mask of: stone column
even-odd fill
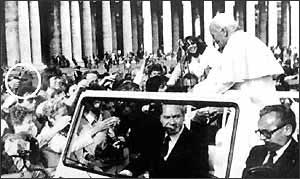
[[[180,38],[180,14],[178,10],[179,3],[176,1],[171,1],[171,8],[172,24],[172,47],[174,52],[176,52],[179,46],[178,47],[178,42]]]
[[[198,1],[192,0],[191,0],[192,14],[192,25],[193,35],[195,36],[199,36],[201,34],[200,25],[200,14],[199,5]]]
[[[204,1],[202,0],[193,0],[191,1],[192,5],[192,10],[193,28],[193,35],[198,36],[200,35],[201,39],[204,40]]]
[[[71,65],[74,66],[73,62],[72,61],[72,46],[71,39],[70,16],[70,12],[69,1],[60,1],[60,11],[61,29],[61,35],[62,51],[62,55],[63,55],[69,60]]]
[[[143,8],[143,16],[144,24],[143,22],[144,36],[143,40],[144,44],[144,52],[148,54],[151,53],[152,53],[152,33],[151,16],[151,10],[150,1],[144,1],[142,2]]]
[[[281,43],[282,47],[287,47],[289,44],[289,2],[287,1],[281,1]]]
[[[30,28],[31,44],[31,48],[32,62],[39,68],[43,68],[45,67],[43,63],[42,62],[41,42],[41,38],[40,21],[38,1],[29,1],[30,22]]]
[[[255,6],[257,3],[257,1],[247,1],[246,10],[247,13],[246,18],[246,30],[248,33],[253,35],[254,37],[255,35]]]
[[[172,52],[172,29],[171,12],[171,2],[169,1],[164,1],[162,2],[163,4],[163,36],[164,52],[165,54],[171,52]]]
[[[212,10],[212,1],[204,1],[204,29],[205,27],[204,32],[204,38],[205,42],[209,45],[213,45],[213,39],[210,33],[209,28],[210,22],[212,18],[213,13]]]
[[[102,23],[102,1],[97,1],[96,0],[94,9],[96,14],[95,18],[96,30],[96,41],[97,49],[97,53],[100,59],[100,61],[103,57],[103,40]]]
[[[19,43],[18,23],[18,10],[17,1],[5,1],[5,25],[6,43],[7,61],[7,65],[10,67],[19,62],[20,62]]]
[[[292,48],[295,47],[296,47],[299,55],[299,1],[292,1],[290,2],[291,6],[291,26],[292,24],[291,33],[291,44]]]
[[[26,1],[18,1],[18,16],[19,24],[18,22],[19,32],[19,36],[20,54],[20,58],[21,62],[26,63],[32,63],[31,56],[30,40],[29,21],[29,13],[28,2]]]
[[[96,6],[96,2],[91,2],[91,18],[92,34],[92,52],[93,56],[96,56],[98,54],[96,36],[96,14],[97,16],[96,11],[97,11]]]
[[[81,31],[80,24],[81,24],[80,20],[79,5],[78,1],[70,1],[71,5],[71,30],[72,48],[72,58],[74,58],[78,64],[78,65],[83,67],[84,65],[84,63],[82,59],[82,54],[81,35]]]
[[[278,19],[277,12],[277,2],[275,1],[269,1],[268,10],[268,45],[273,47],[277,46],[277,17]]]
[[[246,27],[246,11],[245,13],[246,9],[246,1],[244,0],[236,0],[235,2],[234,11],[235,17],[238,22],[239,22],[239,26],[243,29],[245,30],[246,29],[245,25]]]
[[[127,53],[132,52],[132,31],[131,14],[130,1],[122,1],[122,17],[123,35],[123,39],[124,55],[129,54]]]
[[[159,1],[157,0],[153,0],[149,2],[151,2],[151,15],[152,31],[152,52],[155,53],[156,53],[159,47],[159,31],[158,27],[159,29],[158,18],[159,18],[158,16],[158,12],[159,4],[158,6]]]
[[[110,2],[108,1],[102,1],[102,20],[103,40],[103,44],[104,52],[109,51],[107,52],[112,52],[112,27],[110,6]]]
[[[162,14],[163,16],[162,8],[163,10],[162,3],[163,1],[162,0],[158,0],[158,12],[157,10],[158,16],[158,37],[159,42],[158,44],[160,49],[161,47],[163,51],[163,18]]]
[[[52,56],[57,57],[55,56],[61,55],[61,41],[60,36],[61,38],[60,27],[60,13],[59,8],[60,6],[58,1],[52,1],[50,6],[50,16],[49,25],[48,23],[50,30],[50,57]]]
[[[259,23],[258,28],[259,26],[258,30],[258,34],[261,41],[262,40],[266,45],[267,43],[267,31],[268,33],[267,24],[268,15],[267,12],[267,8],[266,1],[259,1],[258,4],[259,11],[258,20],[259,18],[258,25]]]
[[[234,1],[225,1],[225,13],[230,15],[234,16]]]
[[[143,30],[144,32],[143,25],[143,14],[142,9],[143,3],[142,1],[138,1],[136,2],[137,8],[137,23],[138,39],[138,50],[142,49],[144,48],[143,43],[144,45],[143,37],[144,35]]]
[[[191,1],[182,1],[183,9],[183,22],[184,26],[183,24],[184,30],[183,28],[184,36],[185,37],[193,35],[192,28],[193,30],[192,23],[192,16]]]
[[[2,59],[1,61],[1,65],[6,67],[7,65],[6,47],[6,42],[5,27],[5,23],[1,23],[0,26],[0,40],[1,38],[0,45],[0,59]],[[5,3],[4,1],[0,1],[0,19],[3,19],[4,22],[5,19]],[[1,75],[0,79],[2,82],[3,78],[3,75]]]
[[[118,36],[118,34],[120,30],[118,32],[117,27],[117,19],[121,19],[118,17],[122,14],[120,13],[119,13],[117,9],[118,9],[116,4],[115,2],[111,2],[110,4],[111,10],[110,8],[111,16],[111,24],[112,46],[112,51],[115,52],[118,50],[122,50],[124,50],[120,48],[118,49],[118,45],[121,45],[117,43],[119,39],[117,38]],[[123,32],[121,29],[121,33]],[[123,40],[122,43],[123,45]],[[104,52],[105,54],[105,51]]]
[[[87,57],[90,59],[92,59],[92,31],[91,20],[91,16],[90,1],[83,1],[82,4],[82,36],[83,52],[83,56]]]
[[[133,0],[132,2],[131,0],[131,7],[130,5],[131,13],[131,22],[132,26],[131,24],[132,30],[132,51],[135,53],[137,53],[138,49],[138,21],[137,10],[138,12],[137,7],[137,0]]]

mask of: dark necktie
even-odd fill
[[[274,151],[270,151],[269,153],[269,157],[267,161],[264,165],[265,166],[267,166],[272,167],[273,165],[273,159],[275,155],[276,157],[276,152]]]
[[[161,156],[163,157],[167,155],[169,147],[170,136],[168,135],[167,135],[164,140],[161,151]]]

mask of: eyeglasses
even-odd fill
[[[273,133],[274,133],[285,126],[287,124],[283,124],[285,125],[282,125],[271,131],[269,131],[265,129],[259,129],[254,132],[258,134],[261,136],[262,134],[266,139],[270,139],[272,137]]]

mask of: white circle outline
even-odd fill
[[[20,63],[16,64],[8,70],[5,76],[5,86],[8,93],[13,96],[19,99],[26,99],[30,98],[35,97],[35,96],[39,91],[41,87],[41,76],[37,69],[31,64],[27,63]],[[22,67],[26,67],[30,69],[31,70],[32,70],[37,73],[38,80],[38,84],[36,90],[31,94],[25,97],[19,96],[13,93],[9,87],[8,84],[8,76],[12,71],[14,69],[19,66]]]

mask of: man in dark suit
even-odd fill
[[[292,137],[296,127],[295,114],[291,110],[287,108],[283,105],[271,105],[263,108],[260,112],[260,118],[258,122],[258,130],[256,131],[260,136],[261,140],[265,141],[265,145],[256,146],[251,149],[250,153],[246,162],[246,167],[243,172],[243,178],[266,177],[273,178],[299,178],[299,148],[298,144]]]
[[[149,171],[149,177],[172,178],[208,177],[208,154],[207,145],[200,143],[184,125],[184,119],[185,109],[182,105],[164,104],[162,107],[162,113],[160,116],[161,128],[159,132],[160,135],[153,135],[153,139],[149,141],[149,148],[151,148],[151,152],[142,154],[137,160],[131,162],[120,174],[124,175],[137,177],[138,176],[146,171]]]

